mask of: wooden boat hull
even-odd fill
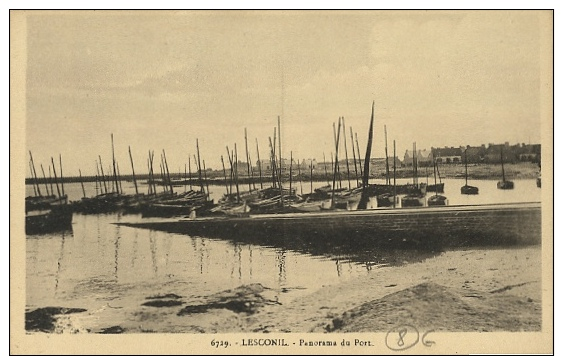
[[[378,195],[377,198],[377,207],[389,207],[398,206],[400,201],[398,196],[395,196],[389,193],[385,193],[387,194]]]
[[[443,246],[526,244],[541,244],[541,203],[524,203],[522,204],[504,204],[473,206],[458,206],[394,209],[381,209],[354,211],[333,211],[313,213],[275,214],[254,215],[238,218],[233,217],[182,219],[175,221],[160,221],[132,223],[119,223],[119,225],[159,230],[190,235],[223,238],[252,243],[277,246],[302,241],[316,241],[323,244],[343,243],[353,244],[359,248],[368,244],[398,245],[407,248],[436,248]]]
[[[430,197],[429,197],[427,201],[427,205],[430,206],[447,206],[448,204],[448,199],[444,196],[438,195],[434,195]]]
[[[505,190],[514,189],[514,184],[512,181],[504,180],[506,181],[501,181],[497,182],[497,188],[500,189]]]
[[[445,183],[439,183],[435,184],[427,185],[426,190],[426,192],[431,192],[444,193],[444,187]]]
[[[466,186],[461,187],[461,194],[466,195],[476,195],[480,192],[479,191],[478,187],[468,185],[464,185]]]
[[[421,207],[425,205],[425,200],[424,196],[406,196],[402,198],[401,199],[401,206],[404,207]]]
[[[186,205],[180,204],[169,204],[155,203],[142,206],[141,210],[142,212],[142,217],[164,217],[185,216],[189,216],[192,212],[196,211],[196,215],[203,215],[207,213],[207,211],[213,207],[213,201],[208,201],[206,202],[202,202],[195,204],[190,204]]]
[[[59,231],[65,231],[72,230],[72,209],[69,205],[67,205],[54,207],[48,210],[31,211],[26,214],[25,224],[26,234],[30,235],[37,234],[44,234]]]

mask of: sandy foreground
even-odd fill
[[[52,333],[135,333],[144,332],[173,333],[292,332],[383,332],[398,324],[416,325],[420,329],[443,331],[541,331],[541,299],[542,295],[541,276],[541,246],[523,248],[475,249],[448,251],[422,261],[397,267],[382,267],[370,274],[337,284],[325,286],[315,291],[300,291],[290,302],[279,303],[276,297],[279,293],[259,284],[248,285],[194,300],[175,294],[158,294],[132,309],[86,311],[82,310],[44,311],[54,313]],[[39,324],[48,323],[49,315],[35,315]],[[39,330],[25,327],[32,332]],[[289,295],[296,291],[286,290]]]

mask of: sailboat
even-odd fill
[[[387,140],[387,133],[386,126],[384,126],[385,138],[385,153],[386,159],[385,157],[386,165],[386,182],[385,187],[387,191],[381,194],[376,195],[377,207],[389,207],[396,206],[399,202],[398,198],[396,194],[394,194],[395,190],[395,186],[390,184],[391,180],[390,177],[388,157]],[[395,152],[393,156],[394,162],[395,160]],[[395,168],[395,162],[394,166]]]
[[[426,192],[431,192],[444,193],[444,184],[441,179],[441,177],[438,166],[437,165],[438,162],[434,156],[433,152],[432,155],[434,159],[434,168],[437,174],[438,180],[439,178],[439,184],[438,182],[437,184],[435,179],[435,184],[428,184],[426,188]]]
[[[461,187],[461,194],[468,195],[474,195],[478,194],[479,190],[478,187],[468,185],[468,180],[467,161],[467,148],[465,151],[465,185]]]
[[[426,192],[426,184],[422,183],[420,184],[418,183],[417,164],[416,143],[413,143],[413,183],[408,194],[401,199],[401,207],[409,207],[424,206],[425,200],[424,196]]]
[[[427,202],[428,206],[443,206],[448,205],[448,200],[445,196],[441,195],[438,194],[438,190],[434,191],[436,192],[435,194],[428,198]],[[436,179],[437,173],[436,175],[437,167],[437,163],[435,158],[434,161],[434,174],[435,186],[437,186],[436,183]]]
[[[72,207],[68,204],[68,200],[67,196],[64,192],[64,184],[62,178],[62,162],[60,156],[59,157],[61,164],[61,175],[60,179],[62,190],[62,195],[60,190],[56,174],[53,158],[51,160],[55,177],[55,183],[57,187],[57,197],[51,191],[51,195],[42,197],[33,160],[30,151],[30,165],[33,178],[34,188],[37,187],[36,191],[38,195],[34,197],[26,197],[25,202],[25,228],[26,234],[43,234],[51,232],[72,230],[72,215],[73,217]]]
[[[510,189],[514,189],[514,184],[511,180],[506,180],[505,175],[503,157],[503,150],[501,145],[501,147],[500,153],[502,172],[502,181],[497,182],[497,188],[505,190]]]

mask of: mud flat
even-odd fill
[[[492,249],[479,249],[448,251],[419,263],[390,268],[382,268],[367,276],[336,285],[324,287],[289,304],[265,309],[248,329],[273,332],[345,332],[375,331],[384,332],[400,324],[415,325],[419,328],[446,331],[541,331],[541,246],[520,248]]]
[[[541,245],[524,247],[451,250],[418,262],[392,267],[382,267],[372,270],[369,275],[312,290],[300,287],[275,290],[257,283],[223,291],[205,296],[193,296],[170,293],[162,295],[158,293],[127,303],[127,307],[85,311],[81,310],[49,313],[48,327],[30,327],[27,332],[84,333],[217,333],[247,332],[264,333],[293,332],[385,332],[400,324],[413,325],[422,330],[451,331],[541,331]],[[277,300],[283,292],[283,304]]]

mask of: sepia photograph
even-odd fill
[[[10,10],[10,347],[12,353],[91,353],[316,354],[435,353],[553,353],[553,10],[163,10]]]

